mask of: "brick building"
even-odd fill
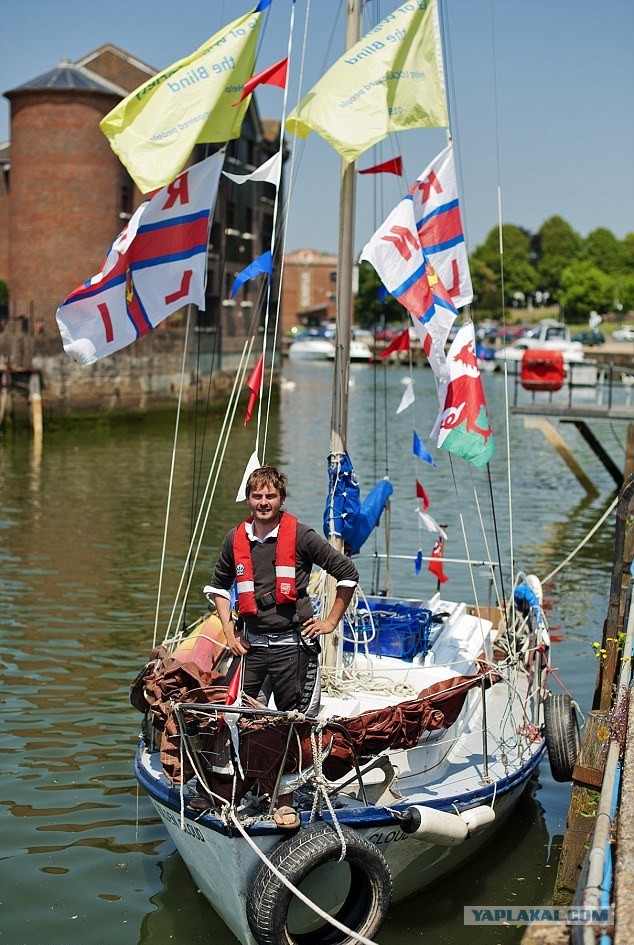
[[[98,126],[101,119],[126,95],[155,74],[155,70],[113,45],[105,45],[74,62],[64,61],[52,70],[5,93],[11,104],[11,142],[0,146],[0,279],[9,285],[8,311],[0,313],[0,330],[8,323],[9,332],[0,331],[0,358],[9,356],[1,337],[18,331],[33,339],[35,354],[62,351],[54,315],[59,304],[74,288],[99,271],[105,253],[142,197]],[[220,342],[225,353],[241,350],[244,338],[263,320],[264,308],[263,278],[246,284],[232,301],[229,294],[236,274],[271,245],[275,187],[254,181],[240,187],[222,176],[209,248],[206,311],[200,313],[197,327],[203,351]],[[248,174],[279,149],[279,122],[261,122],[253,96],[239,139],[228,143],[225,167],[235,173]],[[201,160],[208,152],[198,145],[192,160]],[[164,326],[179,323],[174,316]]]
[[[317,325],[324,321],[334,320],[336,311],[336,283],[337,257],[310,249],[300,249],[285,255],[284,268],[284,278],[282,290],[282,332],[286,332],[296,324]]]

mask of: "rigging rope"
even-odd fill
[[[296,897],[321,918],[354,940],[362,945],[377,945],[373,941],[347,927],[319,907],[295,886],[291,882],[283,873],[274,866],[266,855],[258,847],[243,827],[233,809],[230,816],[236,828],[261,861],[266,864],[268,868]]]
[[[154,626],[153,633],[153,648],[156,647],[162,586],[165,564],[168,531],[173,490],[176,455],[176,448],[178,439],[185,378],[185,370],[187,355],[190,323],[192,306],[188,304],[180,379],[175,428],[171,459],[167,501],[160,563]]]
[[[567,565],[585,545],[602,525],[618,504],[619,496],[617,495],[606,511],[572,552],[552,571],[542,579],[542,584],[549,583],[555,575]]]

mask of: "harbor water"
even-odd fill
[[[128,686],[147,658],[152,643],[173,440],[173,416],[115,423],[82,422],[65,431],[47,432],[39,449],[25,432],[0,439],[0,613],[3,712],[1,766],[2,839],[0,944],[26,945],[231,945],[236,941],[198,891],[133,775],[132,764],[141,717],[128,703]],[[589,500],[542,435],[512,416],[510,430],[511,475],[508,479],[505,391],[501,375],[483,379],[497,445],[490,476],[431,447],[428,436],[438,407],[430,370],[414,369],[415,405],[396,415],[408,368],[359,365],[351,367],[349,449],[361,480],[362,496],[386,473],[393,483],[391,552],[398,557],[390,570],[395,593],[423,598],[435,592],[435,580],[425,567],[416,576],[413,562],[419,548],[428,556],[435,537],[417,526],[415,480],[420,480],[431,500],[430,514],[447,527],[446,557],[465,558],[467,548],[473,559],[515,556],[516,568],[545,577],[579,544],[612,500],[613,482],[574,429],[564,432],[601,492]],[[550,904],[571,787],[554,783],[545,760],[507,826],[478,857],[441,883],[394,907],[376,940],[382,945],[409,945],[426,940],[445,945],[519,942],[521,928],[464,928],[463,907],[493,905],[532,906]],[[268,421],[266,458],[289,473],[289,510],[321,531],[330,422],[331,364],[285,364],[282,389]],[[591,643],[600,639],[607,606],[614,534],[612,517],[545,589],[545,606],[553,637],[553,668],[586,713],[591,702],[597,663]],[[200,413],[185,424],[179,440],[158,627],[159,639],[168,619],[194,517],[223,418],[215,417],[204,432]],[[255,439],[254,421],[245,429],[239,421],[232,436],[201,553],[193,578],[187,617],[193,620],[206,606],[201,592],[225,531],[245,513],[234,499]],[[446,597],[489,603],[490,587],[482,568],[469,571],[447,562]],[[625,424],[614,424],[599,431],[606,448],[622,466]],[[412,427],[433,451],[439,465],[413,464]],[[479,518],[490,525],[494,516],[499,538],[482,542]],[[367,591],[375,579],[371,558],[359,562]],[[505,592],[510,592],[510,569],[503,572]]]

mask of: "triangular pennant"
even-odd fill
[[[236,106],[246,98],[258,85],[272,85],[282,88],[286,87],[288,59],[284,59],[262,71],[245,82],[241,97],[237,103],[235,103]]]
[[[409,351],[410,349],[409,329],[406,329],[399,333],[388,345],[378,359],[382,360],[390,354],[396,351]]]
[[[246,484],[249,477],[256,469],[260,468],[261,464],[258,457],[257,452],[253,452],[246,466],[240,486],[235,501],[240,502],[246,500]]]
[[[230,297],[233,298],[241,286],[246,282],[260,274],[268,274],[270,278],[272,271],[272,256],[270,251],[267,251],[253,261],[243,270],[236,276]]]
[[[360,175],[370,174],[385,173],[393,174],[397,176],[402,176],[403,170],[402,160],[401,156],[397,156],[397,157],[383,162],[366,169],[358,170]]]
[[[256,181],[260,182],[271,183],[278,187],[280,181],[281,161],[281,155],[279,151],[249,175],[238,175],[223,171],[224,176],[230,179],[235,183],[240,185],[248,181]]]
[[[433,458],[424,445],[418,434],[414,430],[413,435],[413,451],[414,455],[433,466],[437,465]]]
[[[424,488],[420,482],[416,479],[416,498],[422,499],[423,503],[423,507],[424,511],[427,511],[430,505],[430,501],[426,492]]]
[[[246,387],[251,391],[244,420],[245,427],[252,415],[253,408],[257,400],[262,386],[263,376],[263,353],[259,358],[252,372],[247,381]]]
[[[396,412],[398,415],[413,403],[415,402],[415,398],[412,381],[410,380],[407,385],[404,393]]]

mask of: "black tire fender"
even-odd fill
[[[346,842],[346,861],[350,869],[350,888],[345,901],[335,916],[340,923],[371,939],[384,922],[391,901],[392,883],[388,865],[380,851],[368,841],[350,828],[343,826],[341,830]],[[247,890],[247,917],[253,936],[259,945],[351,945],[356,941],[335,927],[326,923],[314,931],[290,934],[287,923],[289,907],[294,894],[271,871],[266,862],[260,862],[254,872]],[[341,853],[341,841],[334,827],[326,822],[315,822],[274,848],[269,857],[270,861],[294,886],[298,885],[316,868],[326,863],[339,861]]]
[[[580,746],[580,738],[579,727],[575,708],[569,696],[565,694],[550,694],[544,703],[545,737],[551,772],[554,780],[558,782],[570,782],[573,772]]]

